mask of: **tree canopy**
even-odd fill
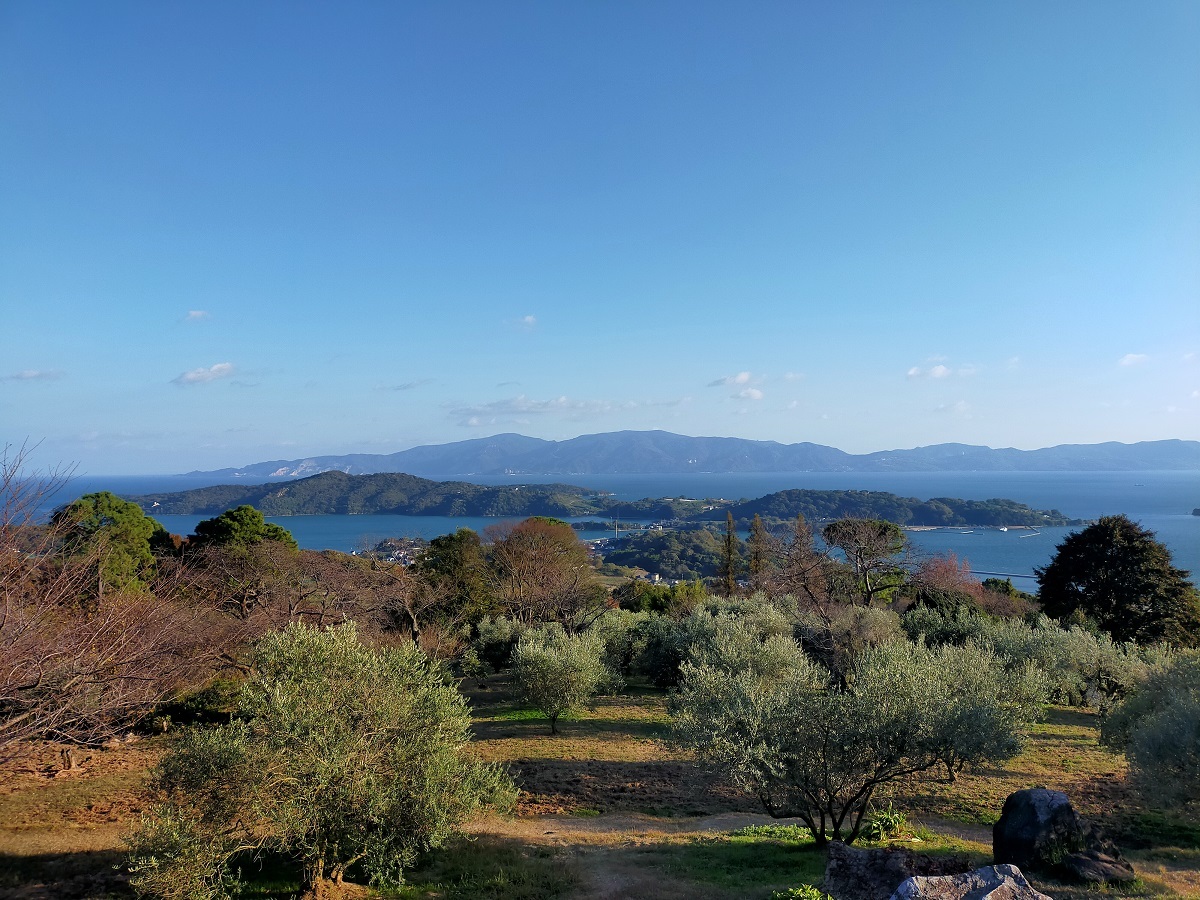
[[[1062,619],[1078,612],[1092,619],[1116,640],[1146,643],[1165,641],[1180,646],[1194,646],[1200,642],[1200,594],[1190,582],[1188,572],[1174,567],[1169,550],[1150,532],[1123,515],[1104,517],[1081,531],[1071,533],[1059,546],[1048,565],[1034,569],[1039,583],[1039,598],[1046,615]]]
[[[200,547],[210,545],[226,546],[231,545],[245,546],[266,541],[275,541],[297,550],[298,545],[289,531],[278,525],[266,522],[261,512],[250,505],[242,505],[222,513],[216,517],[199,522],[194,533],[189,539],[189,544]]]
[[[159,523],[145,515],[141,507],[106,491],[85,494],[53,514],[51,524],[63,537],[66,550],[71,553],[95,552],[98,557],[98,590],[141,590],[154,571],[155,563],[152,546],[166,537],[166,532]]]
[[[1020,750],[1018,725],[1034,713],[1039,699],[1037,685],[1007,672],[995,654],[976,646],[931,648],[899,641],[864,651],[855,658],[845,686],[839,686],[788,637],[777,635],[761,640],[749,630],[735,626],[722,630],[682,667],[680,689],[673,704],[674,726],[680,742],[731,776],[735,783],[759,799],[770,816],[802,818],[818,842],[857,839],[872,796],[881,786],[943,764],[951,774],[967,765],[1007,759]]]

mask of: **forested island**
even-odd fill
[[[624,501],[590,488],[566,484],[484,486],[462,481],[435,481],[401,473],[358,475],[328,472],[284,484],[220,485],[180,492],[152,494],[131,498],[146,510],[165,515],[206,515],[249,504],[268,516],[315,515],[386,515],[500,517],[547,516],[570,517],[586,516],[690,522],[723,521],[730,512],[737,523],[748,523],[756,514],[766,522],[791,520],[801,515],[814,521],[845,517],[876,518],[911,527],[964,526],[1057,526],[1081,524],[1057,510],[1038,510],[1005,498],[977,501],[952,498],[910,499],[886,492],[853,490],[785,490],[752,500],[665,498]]]

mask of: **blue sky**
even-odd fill
[[[857,453],[951,441],[1030,448],[1063,443],[1200,437],[1200,3],[1187,2],[791,3],[618,2],[76,3],[11,0],[0,7],[0,442],[40,441],[38,459],[93,474],[165,473],[327,453],[388,451],[509,431],[555,439],[626,428],[823,443]]]

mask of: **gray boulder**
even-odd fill
[[[1010,865],[998,865],[978,869],[964,874],[932,877],[918,876],[909,878],[898,887],[890,900],[1054,900],[1032,888],[1018,867]]]
[[[1071,880],[1087,882],[1131,882],[1137,875],[1115,845],[1099,828],[1078,817],[1065,793],[1041,788],[1015,792],[1006,799],[1000,819],[993,828],[993,853],[996,864],[1011,864],[1023,869],[1048,873]]]
[[[823,890],[837,900],[888,900],[900,884],[914,875],[928,876],[964,873],[972,868],[967,856],[934,857],[921,854],[905,849],[856,849],[839,842],[829,844]]]

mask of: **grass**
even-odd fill
[[[387,895],[408,900],[437,897],[449,900],[553,900],[570,895],[579,885],[581,880],[576,866],[560,852],[551,848],[525,845],[521,842],[491,838],[471,840],[460,838],[445,848],[432,854],[417,868],[408,873],[406,887]]]
[[[753,800],[700,768],[671,744],[664,694],[635,684],[625,696],[602,698],[561,725],[561,735],[551,736],[545,718],[512,702],[503,675],[472,691],[478,749],[483,757],[505,763],[524,790],[517,818],[485,817],[407,874],[408,883],[392,897],[516,900],[652,896],[657,900],[768,899],[773,892],[822,881],[825,857],[802,826],[769,820]],[[908,822],[886,846],[903,846],[930,853],[967,853],[982,864],[990,859],[990,828],[1009,792],[1040,785],[1065,791],[1080,812],[1110,830],[1143,877],[1125,893],[1036,881],[1042,891],[1062,900],[1117,896],[1156,897],[1200,896],[1200,827],[1141,809],[1125,790],[1123,758],[1097,745],[1097,717],[1085,711],[1054,708],[1031,730],[1025,752],[993,771],[968,774],[951,784],[938,775],[912,780],[876,802],[881,812],[890,803]],[[168,735],[91,753],[79,771],[56,777],[57,747],[40,747],[18,766],[0,770],[0,898],[39,882],[60,886],[59,895],[128,896],[112,867],[119,860],[120,832],[134,822],[143,803],[141,779],[171,739]],[[282,900],[296,891],[296,878],[287,867],[243,860],[244,898]]]
[[[769,896],[771,892],[802,884],[817,884],[823,878],[826,856],[809,840],[804,844],[770,839],[725,835],[695,838],[683,844],[666,842],[640,848],[637,852],[640,863],[658,870],[668,879],[684,885],[689,883],[719,889],[719,893],[710,891],[710,895],[737,898],[753,896]]]

